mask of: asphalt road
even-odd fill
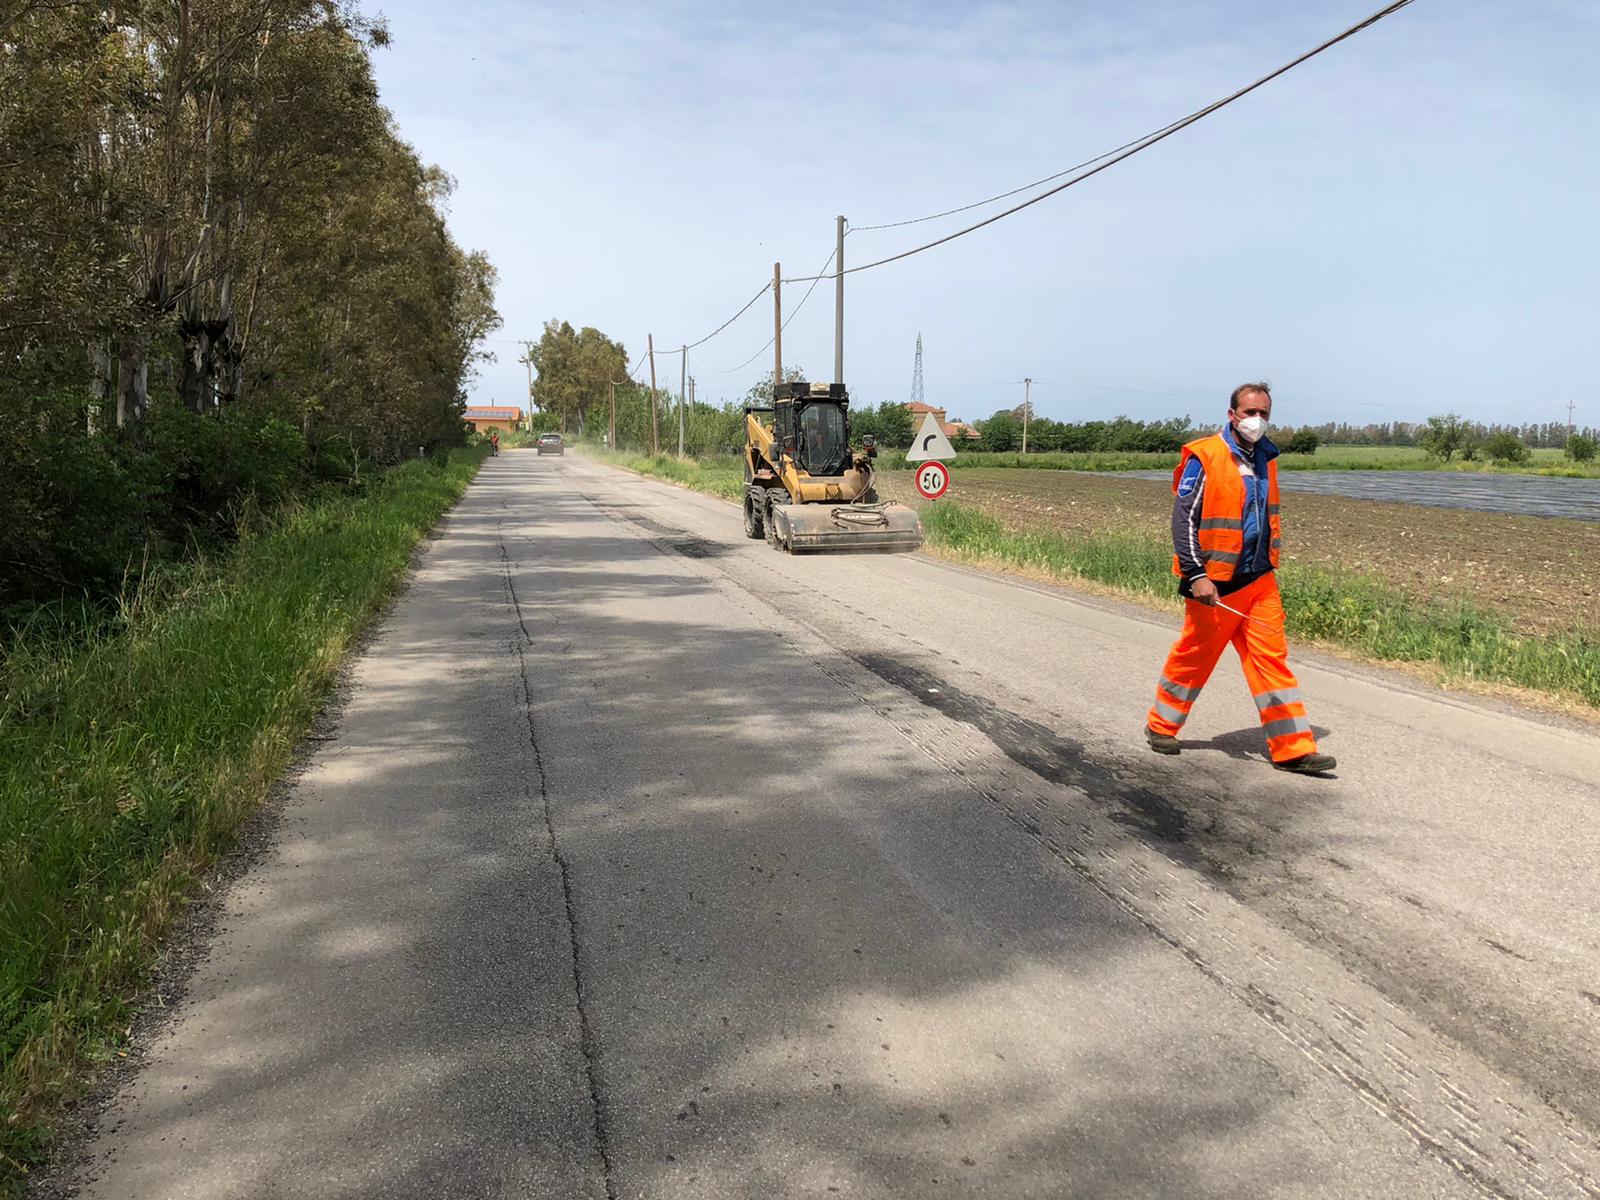
[[[272,851],[224,900],[225,925],[138,1073],[109,1106],[77,1179],[93,1197],[1256,1197],[1600,1196],[1600,922],[1596,918],[1600,738],[1302,654],[1300,678],[1337,779],[1287,778],[1264,765],[1253,707],[1234,663],[1225,663],[1197,709],[1178,760],[1149,755],[1139,725],[1175,620],[904,557],[788,557],[743,539],[735,507],[575,459],[513,453],[492,461],[423,556],[412,585],[354,669],[349,704],[292,788]]]
[[[1414,471],[1281,470],[1280,487],[1285,491],[1487,512],[1600,521],[1600,480],[1545,476]],[[1171,481],[1171,471],[1140,471],[1127,473],[1133,477]]]

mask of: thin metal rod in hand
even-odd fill
[[[1228,605],[1218,599],[1213,602],[1214,606],[1218,607],[1243,618],[1270,628],[1276,628],[1272,623],[1250,615]]]

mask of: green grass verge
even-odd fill
[[[1281,572],[1288,631],[1382,661],[1433,664],[1452,677],[1516,685],[1600,706],[1600,632],[1577,629],[1554,636],[1520,636],[1498,617],[1466,605],[1444,608],[1423,606],[1379,581],[1291,563]],[[1021,567],[1056,576],[1084,578],[1136,593],[1167,597],[1174,595],[1170,546],[1161,538],[1113,534],[1074,539],[1054,533],[1015,531],[975,508],[943,500],[920,511],[929,543],[962,559]]]
[[[1600,632],[1578,628],[1554,636],[1528,637],[1516,633],[1503,618],[1465,604],[1448,607],[1423,606],[1379,580],[1290,563],[1281,572],[1288,627],[1291,634],[1320,641],[1377,661],[1429,664],[1441,668],[1448,677],[1515,685],[1600,706]],[[1142,596],[1169,598],[1175,594],[1170,545],[1161,537],[1108,533],[1085,537],[1011,529],[974,507],[947,500],[921,507],[921,516],[929,544],[970,563],[1018,567],[1065,579],[1086,579]],[[586,451],[603,460],[735,501],[742,493],[742,467],[738,459],[691,460]]]
[[[164,931],[243,820],[262,800],[321,704],[351,643],[401,585],[413,548],[470,484],[483,452],[465,449],[444,462],[407,464],[383,476],[364,497],[330,499],[284,510],[223,560],[154,572],[111,624],[91,639],[34,628],[15,636],[0,666],[0,1191],[15,1192],[45,1146],[56,1109],[78,1087],[84,1066],[114,1055]]]
[[[1278,460],[1281,471],[1429,471],[1556,476],[1578,478],[1600,478],[1600,463],[1578,464],[1564,458],[1560,451],[1542,449],[1532,451],[1528,462],[1512,466],[1499,466],[1481,461],[1448,463],[1428,457],[1423,450],[1407,447],[1329,446],[1320,447],[1315,454],[1282,454]],[[1148,452],[1044,452],[1025,455],[1012,452],[967,452],[958,453],[952,465],[957,468],[1010,468],[1108,472],[1140,470],[1171,470],[1177,463],[1177,454]],[[907,469],[903,451],[884,451],[878,463],[885,470]]]
[[[692,489],[733,501],[741,501],[744,489],[742,459],[730,455],[697,460],[690,458],[681,459],[668,455],[648,455],[614,451],[586,445],[581,452],[600,461],[642,474],[670,481]]]

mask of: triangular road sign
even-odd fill
[[[956,452],[936,420],[934,413],[926,413],[921,426],[914,437],[912,445],[906,454],[906,462],[920,462],[934,460],[954,460]]]

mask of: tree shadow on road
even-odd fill
[[[786,639],[679,558],[624,533],[591,506],[562,491],[509,492],[510,478],[478,485],[372,649],[340,728],[295,787],[275,853],[233,896],[215,970],[202,972],[185,1021],[132,1092],[101,1150],[150,1162],[146,1194],[376,1196],[921,1196],[937,1190],[1007,1196],[1293,1196],[1367,1194],[1391,1162],[1389,1150],[1350,1148],[1388,1127],[1066,866],[881,722]]]

